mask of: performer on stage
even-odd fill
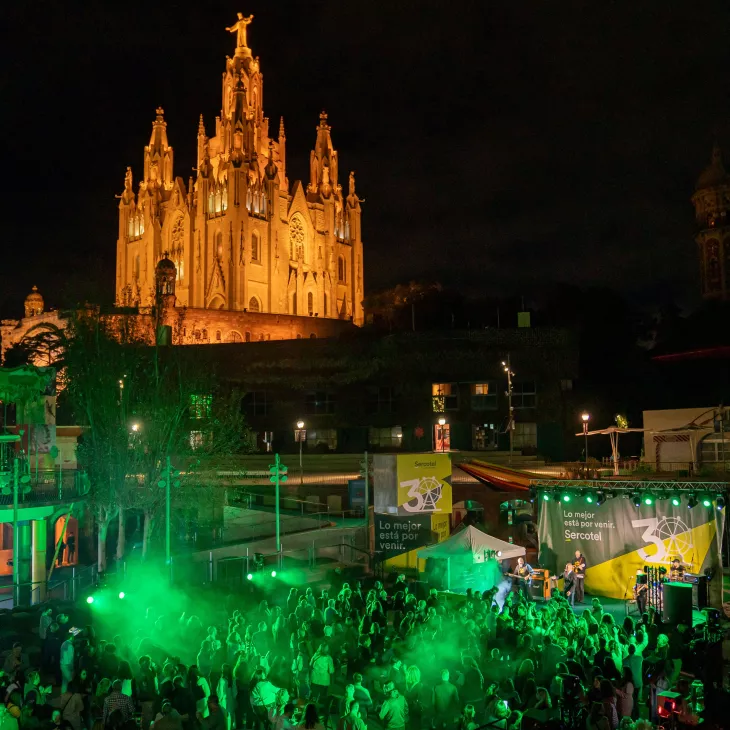
[[[639,571],[636,576],[636,582],[634,588],[633,587],[634,596],[640,615],[644,614],[646,610],[648,595],[648,585],[646,573]]]
[[[584,599],[584,584],[585,574],[587,567],[587,563],[585,558],[580,550],[575,550],[575,559],[573,562],[573,568],[575,575],[575,600],[579,603],[583,603]]]
[[[571,606],[574,606],[575,601],[576,577],[572,562],[566,564],[563,576],[564,579],[563,594],[568,600]]]
[[[530,565],[526,563],[523,557],[519,557],[514,574],[511,574],[513,578],[513,587],[517,587],[518,591],[522,593],[528,602],[530,602],[531,598],[529,590],[532,580],[533,569]]]
[[[681,561],[679,557],[675,557],[672,561],[669,572],[671,581],[682,581],[685,573],[685,568]]]

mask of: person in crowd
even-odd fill
[[[388,682],[383,687],[383,692],[385,699],[379,711],[379,718],[382,724],[383,730],[405,730],[408,720],[408,705],[406,699],[401,695],[393,682]]]
[[[119,711],[125,722],[131,720],[135,711],[135,706],[131,697],[122,692],[122,680],[116,678],[111,685],[111,691],[104,700],[103,707],[103,723],[108,726],[110,717],[113,713]]]
[[[314,698],[319,702],[328,695],[332,675],[334,674],[334,665],[327,643],[321,643],[318,649],[310,661],[311,674],[310,675],[311,687]]]
[[[449,670],[443,670],[441,674],[441,682],[434,687],[432,704],[433,708],[433,718],[432,727],[436,730],[442,730],[442,728],[451,728],[459,714],[461,707],[459,700],[459,694],[455,685],[451,683]]]

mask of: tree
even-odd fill
[[[120,519],[117,558],[124,555],[124,526],[127,509],[141,509],[145,517],[143,554],[147,555],[156,520],[164,505],[164,493],[157,486],[169,455],[184,472],[184,489],[175,497],[179,504],[192,494],[197,505],[210,498],[211,489],[200,474],[214,459],[252,449],[240,407],[240,398],[236,392],[223,392],[211,368],[202,363],[199,348],[159,346],[153,341],[149,318],[129,313],[101,315],[97,309],[86,308],[70,315],[64,335],[58,365],[64,367],[64,389],[62,395],[77,424],[85,427],[77,449],[78,464],[87,472],[91,486],[90,505],[98,526],[97,557],[100,571],[107,567],[106,538],[112,519]]]

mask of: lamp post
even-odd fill
[[[514,411],[512,403],[513,387],[512,378],[515,374],[511,369],[511,363],[510,356],[508,353],[506,361],[502,361],[502,365],[507,377],[507,391],[509,416],[508,417],[509,441],[509,464],[512,464],[514,429]]]
[[[445,448],[444,439],[444,427],[446,424],[446,418],[442,417],[438,419],[438,422],[440,429],[441,451],[444,452]]]
[[[299,458],[300,480],[300,486],[304,485],[303,484],[303,443],[306,433],[304,429],[305,425],[304,421],[300,419],[296,422],[297,430],[297,437],[299,441]]]
[[[586,412],[581,413],[581,417],[583,424],[583,431],[585,442],[585,463],[587,468],[588,462],[588,423],[590,419],[590,414]]]

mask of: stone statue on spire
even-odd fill
[[[245,18],[242,13],[238,12],[237,15],[238,19],[236,23],[230,27],[226,27],[226,31],[237,33],[237,50],[242,49],[248,49],[247,38],[247,28],[254,18],[253,14]]]

